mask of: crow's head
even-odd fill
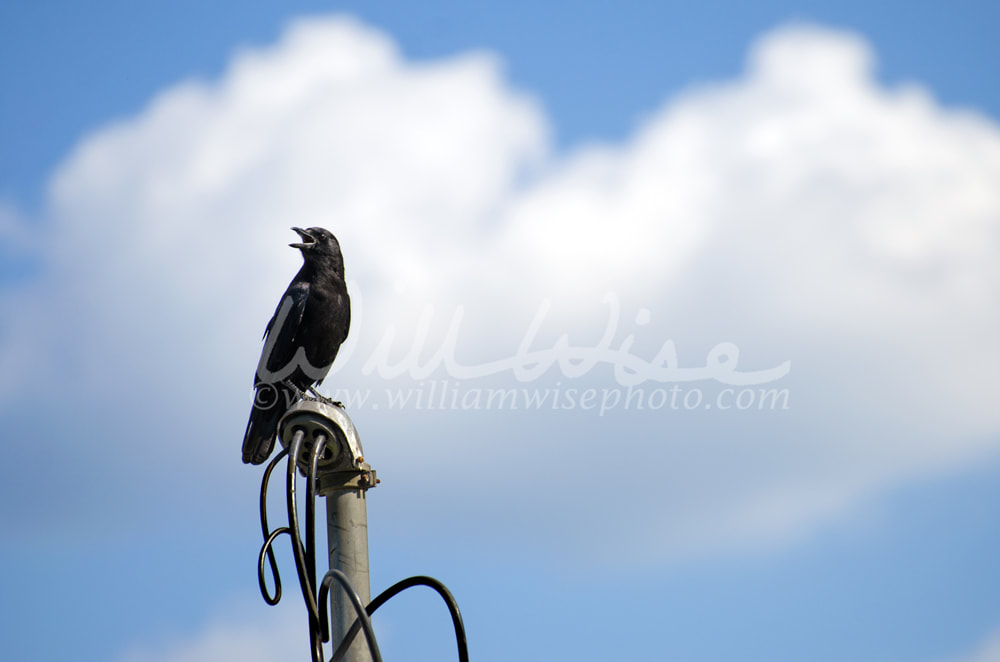
[[[315,227],[304,230],[293,226],[292,230],[300,235],[302,241],[289,244],[289,246],[300,250],[306,261],[325,261],[330,260],[342,266],[342,256],[338,240],[332,233],[323,228]]]

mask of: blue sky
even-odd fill
[[[430,2],[414,12],[396,2],[257,2],[234,4],[181,2],[102,2],[85,9],[72,2],[21,3],[4,6],[0,69],[8,91],[3,102],[3,194],[34,203],[49,171],[83,133],[114,118],[138,111],[162,86],[188,76],[217,76],[235,48],[274,41],[288,17],[334,10],[351,12],[390,32],[407,54],[417,58],[442,56],[469,49],[489,48],[501,54],[511,78],[543,99],[564,145],[591,138],[620,138],[628,133],[637,119],[688,84],[736,75],[749,42],[763,31],[789,20],[804,19],[860,30],[878,46],[880,77],[887,80],[916,79],[928,84],[943,103],[974,106],[996,115],[1000,110],[1000,92],[985,83],[996,70],[992,23],[997,10],[986,2],[928,3],[801,2],[703,3],[696,9],[681,3],[636,3],[588,2],[572,13],[554,5],[508,3],[505,8],[465,2]]]
[[[995,8],[985,3],[762,3],[757,5],[582,2],[575,8],[459,3],[143,3],[41,3],[0,8],[0,418],[10,441],[2,475],[3,638],[11,659],[189,662],[229,655],[265,660],[297,647],[304,660],[303,610],[293,591],[274,609],[255,592],[257,471],[237,460],[261,329],[296,264],[288,226],[323,224],[343,242],[356,313],[349,344],[324,388],[371,394],[350,411],[383,482],[369,498],[374,592],[412,573],[437,576],[453,590],[466,616],[473,659],[590,659],[986,662],[1000,659],[1000,421],[996,414],[1000,272],[1000,100]],[[392,604],[377,622],[387,659],[449,659],[447,612],[419,593]],[[613,369],[627,337],[631,354],[647,361],[670,342],[679,367],[704,371],[691,382],[644,372],[645,408],[588,409],[582,394],[627,396],[628,381]],[[531,346],[556,361],[540,376],[475,368],[516,354],[533,320],[541,320]],[[491,389],[560,393],[564,406],[492,409],[472,404]],[[469,407],[391,407],[391,395],[430,389],[433,382]],[[726,389],[760,399],[760,388],[788,389],[790,407],[721,409]],[[655,407],[654,391],[676,385],[700,400],[697,407]],[[706,371],[712,357],[738,352],[738,374],[782,374],[736,384],[730,371]],[[455,366],[418,369],[446,340],[456,324]],[[572,366],[607,337],[605,357],[581,376]],[[390,327],[396,335],[388,359],[372,359]],[[398,376],[388,374],[410,351],[419,358]]]

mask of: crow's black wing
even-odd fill
[[[304,280],[291,282],[282,298],[264,333],[264,347],[260,365],[266,368],[270,373],[279,374],[294,358],[299,346],[298,334],[309,297],[310,283]],[[273,381],[262,377],[259,370],[256,381]]]
[[[283,383],[290,377],[288,366],[295,356],[298,349],[297,334],[301,325],[310,291],[309,281],[296,279],[289,285],[264,333],[264,346],[255,379],[255,398],[245,433],[243,445],[243,459],[245,463],[260,464],[266,461],[273,447],[278,423],[295,395],[295,391]]]

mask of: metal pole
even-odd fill
[[[326,492],[327,524],[330,568],[339,570],[347,575],[365,606],[370,602],[370,591],[366,496],[367,488],[342,488]],[[357,618],[354,608],[341,592],[334,600],[331,621],[331,639],[335,646],[341,641]],[[344,662],[371,662],[372,658],[364,636],[357,636],[344,658]]]

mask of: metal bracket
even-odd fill
[[[366,490],[375,486],[380,482],[375,471],[366,462],[359,471],[338,471],[322,473],[317,476],[317,493],[321,496],[327,496],[332,493],[340,490],[359,489]]]
[[[278,437],[283,448],[289,448],[296,431],[303,430],[304,438],[296,463],[302,476],[307,474],[314,444],[323,436],[326,440],[326,445],[319,459],[316,476],[321,480],[323,476],[329,473],[370,471],[370,467],[364,462],[363,450],[356,427],[339,403],[310,398],[301,400],[290,407],[279,422]],[[373,478],[371,485],[376,484]]]

